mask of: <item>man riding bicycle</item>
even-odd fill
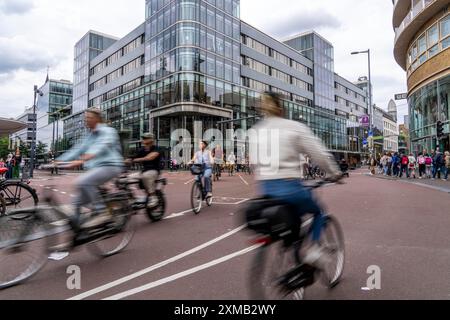
[[[203,175],[205,183],[206,198],[213,198],[212,189],[212,168],[214,164],[214,159],[210,151],[205,149],[208,147],[208,142],[204,141],[200,141],[200,151],[196,152],[192,160],[191,160],[190,164],[199,164],[204,166],[204,171]],[[201,176],[197,176],[196,179],[201,179]]]
[[[78,194],[74,201],[75,211],[74,222],[77,227],[75,231],[81,228],[91,228],[104,223],[111,219],[110,213],[106,211],[106,207],[101,198],[99,192],[98,187],[118,176],[123,172],[124,161],[121,148],[120,140],[116,130],[104,124],[101,110],[92,108],[87,110],[85,114],[85,122],[86,126],[90,132],[84,141],[57,159],[56,163],[70,161],[70,165],[64,167],[69,168],[78,168],[82,166],[88,170],[76,180],[75,185]],[[86,205],[93,205],[96,214],[94,218],[80,225],[81,208]]]
[[[136,173],[129,176],[130,179],[141,179],[147,192],[149,196],[149,200],[148,207],[153,208],[158,205],[159,200],[155,193],[156,189],[155,183],[158,178],[160,174],[160,170],[161,154],[158,148],[154,144],[154,134],[148,133],[142,136],[142,147],[138,150],[135,158],[130,160],[130,161],[134,163],[138,163],[142,164],[142,172]]]
[[[320,205],[314,198],[310,190],[303,185],[300,179],[302,175],[302,162],[300,158],[300,154],[308,154],[322,168],[329,172],[329,181],[339,181],[341,174],[332,156],[321,142],[306,125],[283,118],[283,103],[280,95],[272,92],[266,92],[262,99],[262,110],[268,116],[254,127],[257,139],[251,143],[257,147],[258,152],[251,151],[252,163],[256,165],[257,171],[257,179],[260,183],[260,189],[262,196],[278,199],[295,207],[299,215],[308,214],[314,214],[313,227],[313,244],[305,257],[304,262],[320,268],[320,259],[322,255],[318,242],[320,238],[323,221],[323,211]],[[265,155],[270,155],[270,161],[260,161],[257,153],[261,154],[263,150]]]

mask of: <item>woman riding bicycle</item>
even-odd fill
[[[207,194],[206,198],[213,198],[212,189],[212,170],[214,163],[214,159],[210,151],[205,149],[208,147],[208,143],[205,141],[200,141],[200,150],[196,152],[193,158],[190,163],[193,164],[193,163],[204,166],[204,171],[202,176],[197,176],[196,179],[200,179],[204,176],[205,186],[205,190]]]
[[[311,131],[307,126],[298,122],[283,119],[283,103],[279,94],[267,92],[262,96],[262,108],[267,117],[255,126],[257,140],[251,143],[257,147],[258,153],[264,152],[264,155],[270,154],[271,162],[259,160],[255,151],[251,152],[251,162],[257,166],[257,179],[260,183],[260,190],[263,196],[278,199],[294,206],[300,216],[304,214],[314,214],[313,229],[313,244],[305,258],[304,262],[318,267],[318,261],[321,256],[321,250],[318,244],[321,234],[323,215],[322,209],[318,202],[314,199],[311,191],[304,187],[300,179],[302,174],[300,154],[308,154],[322,168],[330,173],[329,180],[338,181],[341,176],[337,165],[322,143]]]

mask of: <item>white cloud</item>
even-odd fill
[[[7,81],[0,75],[0,115],[16,116],[21,113],[25,105],[29,105],[30,99],[24,92],[31,92],[34,84],[42,84],[46,75],[46,66],[50,65],[50,77],[61,79],[73,79],[73,46],[87,31],[91,29],[118,36],[123,36],[143,22],[145,13],[144,0],[111,1],[107,0],[37,0],[28,9],[22,3],[32,3],[32,0],[19,0],[22,4],[8,11],[24,14],[26,18],[18,14],[5,15],[4,9],[0,9],[0,38],[15,45],[14,51],[10,50],[9,55],[16,53],[14,58],[21,58],[32,72],[3,66],[4,69],[10,69]],[[243,20],[271,35],[278,38],[313,28],[334,44],[335,50],[335,71],[349,80],[355,80],[360,76],[367,74],[367,63],[363,56],[350,56],[351,51],[371,48],[374,85],[374,97],[377,105],[385,107],[394,94],[406,91],[405,73],[395,62],[393,56],[392,1],[354,0],[333,1],[329,0],[241,0],[241,16]],[[1,4],[13,5],[18,0],[0,0]],[[0,48],[0,61],[4,56],[4,51]],[[22,53],[27,53],[25,58]]]
[[[24,14],[33,9],[34,5],[32,0],[0,0],[0,13],[3,13],[7,15],[20,15]]]

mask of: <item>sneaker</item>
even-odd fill
[[[158,206],[159,202],[159,198],[156,196],[151,196],[149,199],[148,206],[149,208],[153,208],[157,206]]]
[[[84,229],[88,229],[96,227],[106,223],[107,222],[109,222],[112,218],[111,214],[109,212],[105,211],[95,216],[91,219],[90,219],[81,225],[81,228]]]
[[[206,198],[212,198],[213,196],[213,195],[210,191],[208,194],[207,192]]]

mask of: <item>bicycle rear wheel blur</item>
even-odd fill
[[[108,257],[116,254],[126,248],[133,238],[135,231],[135,223],[132,217],[133,213],[125,201],[113,201],[107,203],[108,209],[114,218],[105,228],[111,228],[109,233],[88,244],[88,249],[94,254],[100,257]]]
[[[266,245],[261,247],[257,250],[252,262],[249,280],[249,287],[250,299],[255,300],[303,300],[305,295],[305,288],[299,288],[295,290],[289,291],[284,290],[280,283],[281,278],[297,266],[295,259],[293,247],[285,248],[282,242],[278,242],[271,245]]]
[[[2,196],[0,194],[0,217],[6,213],[6,202]]]
[[[37,205],[39,201],[38,197],[35,190],[28,185],[21,182],[7,181],[2,184],[0,188],[0,194],[4,199],[8,208],[8,211],[13,210],[19,210],[32,207]]]
[[[202,206],[203,197],[201,187],[199,182],[195,181],[192,188],[191,195],[191,206],[194,213],[196,214],[200,213]]]
[[[345,247],[343,231],[337,219],[332,216],[326,216],[322,236],[320,240],[320,244],[324,251],[325,257],[327,262],[326,267],[321,273],[321,279],[324,285],[330,288],[335,287],[340,281],[343,275],[345,260]]]
[[[18,218],[15,218],[15,213],[11,212],[7,215],[0,217],[0,289],[8,288],[21,283],[33,276],[44,266],[48,258],[49,239],[47,236],[47,225],[37,217],[35,209],[31,209],[29,213],[22,211],[18,214]]]

